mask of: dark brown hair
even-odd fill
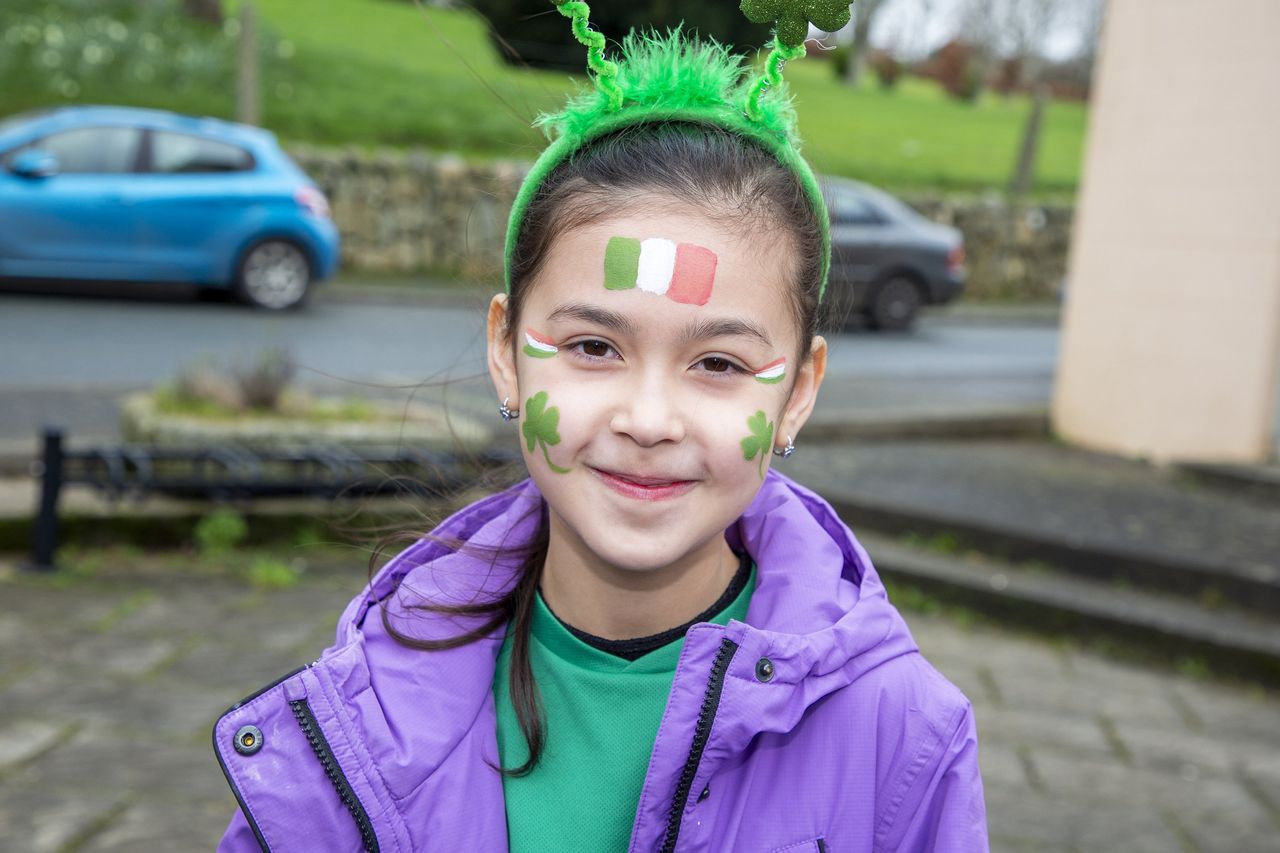
[[[822,260],[821,213],[814,210],[797,177],[771,154],[745,138],[719,127],[690,123],[657,123],[628,127],[603,137],[578,151],[551,172],[530,203],[513,253],[507,336],[518,327],[522,304],[556,238],[570,230],[596,222],[638,204],[659,205],[674,203],[688,207],[747,236],[768,233],[782,234],[794,251],[790,282],[785,282],[799,335],[799,361],[807,357],[819,322]],[[548,523],[544,504],[533,540],[519,549],[485,554],[462,542],[442,540],[455,549],[491,559],[520,560],[516,583],[497,599],[460,605],[426,604],[409,606],[438,613],[481,619],[478,627],[447,640],[427,641],[407,635],[392,626],[384,600],[382,621],[390,636],[406,646],[426,650],[450,649],[476,641],[507,624],[512,637],[510,692],[518,723],[528,746],[528,761],[515,768],[499,768],[506,775],[523,776],[537,766],[545,739],[540,700],[529,660],[530,625],[547,549]]]

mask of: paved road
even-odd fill
[[[284,315],[256,312],[231,304],[203,304],[184,299],[165,301],[46,297],[0,292],[0,388],[42,388],[103,383],[121,385],[147,383],[172,376],[181,366],[205,354],[243,357],[269,345],[286,345],[314,379],[327,375],[357,379],[416,380],[441,374],[466,375],[483,369],[482,320],[479,306],[365,304],[319,300],[305,312]],[[847,334],[833,337],[830,369],[833,376],[873,378],[1019,377],[1049,384],[1056,358],[1057,330],[1050,326],[951,324],[925,321],[917,333],[904,335]]]
[[[0,851],[35,853],[46,851],[198,851],[211,849],[234,806],[208,743],[212,721],[223,709],[267,681],[311,659],[329,642],[339,610],[364,581],[360,560],[311,564],[299,585],[267,594],[223,574],[147,557],[118,556],[71,585],[16,573],[0,556],[0,826]],[[994,851],[1266,853],[1280,848],[1280,696],[1113,662],[1065,643],[1056,645],[990,628],[967,627],[940,616],[908,613],[908,621],[925,654],[975,702]]]

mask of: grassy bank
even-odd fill
[[[480,20],[468,12],[419,7],[403,0],[254,0],[260,16],[272,35],[263,89],[264,122],[289,142],[427,147],[462,151],[467,157],[532,159],[544,142],[528,125],[534,115],[557,104],[577,83],[564,74],[511,68],[499,61]],[[820,171],[858,177],[896,189],[934,188],[971,192],[1006,186],[1029,105],[1026,99],[989,97],[972,106],[948,99],[934,83],[907,77],[894,92],[882,91],[871,81],[855,92],[836,80],[827,61],[813,59],[788,66],[809,156]],[[163,85],[140,80],[104,85],[89,70],[78,74],[72,101],[112,101],[230,117],[234,85]],[[1046,113],[1036,191],[1040,194],[1069,194],[1077,183],[1085,120],[1084,105],[1054,103]],[[0,79],[0,111],[4,113],[49,102],[50,97]]]

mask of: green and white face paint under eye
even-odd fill
[[[782,382],[785,377],[786,361],[785,356],[767,364],[754,373],[755,380],[763,384],[776,384]]]
[[[541,359],[553,358],[558,353],[558,348],[553,341],[531,329],[527,328],[525,332],[526,343],[522,352],[531,357]]]
[[[711,296],[718,259],[715,253],[701,246],[658,238],[640,239],[614,236],[606,244],[604,264],[604,288],[611,290],[637,289],[666,297],[676,302],[701,306],[706,304]]]

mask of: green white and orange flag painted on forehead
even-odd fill
[[[658,238],[639,239],[615,236],[610,239],[606,247],[604,262],[604,287],[610,290],[639,289],[646,292],[663,295],[676,302],[704,306],[710,299],[717,263],[717,254],[701,246]]]

